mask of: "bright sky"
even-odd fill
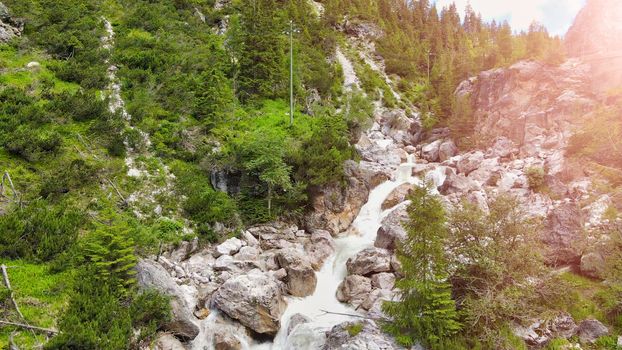
[[[535,20],[545,25],[550,33],[557,35],[564,35],[572,23],[573,19],[582,7],[586,0],[470,0],[471,5],[476,13],[481,13],[484,20],[489,21],[493,19],[500,21],[507,19],[514,30],[527,30],[531,22]],[[453,2],[455,2],[462,16],[464,9],[469,0],[436,0],[439,9]]]

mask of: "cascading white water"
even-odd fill
[[[288,349],[307,350],[317,350],[321,345],[321,339],[318,335],[328,330],[335,325],[348,320],[353,317],[333,314],[334,313],[357,314],[356,310],[349,306],[340,302],[336,298],[336,290],[347,274],[346,267],[346,261],[362,250],[373,246],[377,232],[381,225],[382,220],[391,210],[382,211],[381,207],[383,202],[395,188],[405,183],[419,184],[419,180],[412,176],[413,156],[409,155],[407,162],[400,165],[395,174],[395,179],[384,182],[371,191],[367,202],[362,208],[347,233],[335,240],[336,248],[335,254],[327,260],[321,270],[316,273],[318,282],[314,294],[305,298],[299,298],[289,297],[288,302],[288,307],[281,319],[281,329],[272,343],[256,344],[250,347],[254,350],[284,350]],[[297,313],[307,316],[311,322],[297,326],[296,330],[288,336],[288,324],[291,317]],[[331,314],[326,314],[321,310],[330,310]]]

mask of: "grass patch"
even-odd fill
[[[562,306],[577,322],[589,318],[594,318],[605,323],[606,319],[599,301],[601,294],[606,292],[606,286],[599,282],[570,272],[560,275],[561,279],[568,284],[569,301],[567,305]]]
[[[67,301],[72,277],[71,272],[51,273],[47,265],[27,263],[19,260],[0,260],[1,263],[11,267],[8,272],[15,298],[24,316],[31,325],[47,328],[57,328],[56,321]],[[35,336],[31,333],[18,328],[8,327],[1,327],[0,332],[0,349],[8,348],[8,338],[12,331],[16,331],[15,342],[22,348],[34,348],[37,342],[44,343],[45,338],[40,335]],[[21,322],[13,309],[8,307],[4,318],[16,322]],[[6,291],[3,284],[0,291]]]

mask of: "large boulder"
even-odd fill
[[[464,154],[461,159],[458,161],[457,166],[458,173],[463,174],[467,176],[473,171],[479,168],[484,159],[484,154],[480,151]]]
[[[550,264],[554,265],[575,264],[579,263],[580,255],[573,247],[573,243],[580,237],[584,227],[584,216],[580,208],[574,203],[568,202],[555,207],[549,214],[546,220],[545,229],[543,236],[543,240],[549,247],[547,255],[547,260]]]
[[[276,256],[277,261],[280,267],[286,270],[287,275],[284,281],[286,284],[288,293],[293,296],[304,297],[311,295],[315,290],[317,283],[317,279],[313,268],[304,251],[293,248],[279,250]]]
[[[380,273],[372,275],[371,278],[372,286],[376,288],[387,290],[392,290],[395,284],[396,278],[394,274],[390,273],[382,272],[384,273]]]
[[[395,188],[391,193],[390,193],[382,204],[380,209],[385,210],[391,208],[405,201],[407,196],[412,192],[413,185],[409,183],[405,183]]]
[[[580,262],[580,269],[582,274],[589,277],[594,278],[602,278],[604,274],[606,266],[605,259],[600,253],[596,252],[593,252],[582,255]]]
[[[456,145],[453,140],[446,140],[441,143],[439,147],[439,159],[442,163],[443,162],[453,157],[458,154],[458,149]]]
[[[421,154],[422,158],[430,162],[437,162],[441,159],[439,157],[440,147],[443,142],[442,140],[437,140],[433,142],[423,146],[421,149]]]
[[[579,338],[582,343],[587,343],[591,344],[595,343],[597,339],[610,333],[609,332],[608,328],[599,321],[594,319],[589,319],[581,322],[577,327],[576,334]]]
[[[195,306],[189,293],[176,283],[166,270],[159,264],[150,260],[140,260],[136,267],[138,285],[143,289],[154,289],[170,297],[170,301],[172,314],[172,319],[164,327],[164,329],[184,340],[193,340],[199,333],[199,328],[196,324],[192,312]]]
[[[214,334],[214,350],[242,350],[242,345],[241,341],[232,334],[228,332],[219,331]]]
[[[373,247],[365,249],[360,252],[355,256],[349,259],[346,263],[348,274],[366,276],[377,273],[384,272],[391,272],[391,253],[385,249]]]
[[[378,248],[393,250],[396,248],[398,242],[406,238],[407,235],[402,225],[402,223],[408,219],[408,216],[406,210],[406,206],[402,206],[389,213],[382,221],[381,226],[378,230],[374,246]]]
[[[181,341],[176,338],[170,333],[161,333],[157,338],[154,345],[153,350],[186,350]]]
[[[323,350],[393,350],[402,349],[404,348],[396,344],[396,342],[385,333],[381,331],[377,324],[370,320],[362,320],[364,321],[347,322],[336,325],[327,333],[327,339]]]
[[[349,303],[355,307],[360,305],[368,298],[369,294],[372,290],[371,281],[369,278],[357,275],[351,275],[346,277],[338,287],[336,294],[336,297],[339,301]]]
[[[280,318],[286,308],[287,304],[282,294],[279,282],[273,278],[261,272],[254,270],[246,274],[228,279],[214,295],[213,300],[214,306],[225,313],[230,317],[237,320],[242,324],[258,333],[274,336],[278,331],[280,327]]]
[[[233,255],[238,252],[245,243],[245,242],[235,237],[229,239],[218,245],[214,251],[214,256],[217,257],[224,255]]]

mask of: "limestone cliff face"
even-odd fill
[[[593,90],[598,93],[604,93],[622,86],[622,39],[622,1],[616,0],[588,0],[586,5],[577,16],[566,36],[565,42],[568,54],[573,57],[577,57],[590,64]]]

